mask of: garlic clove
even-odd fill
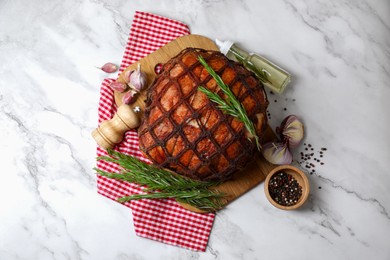
[[[112,73],[118,70],[118,66],[116,64],[109,62],[105,64],[100,68],[100,69],[105,72],[108,73]]]
[[[137,97],[137,93],[138,94],[135,90],[131,89],[130,90],[126,92],[124,96],[122,98],[122,103],[127,104],[132,104],[136,101]]]
[[[293,115],[288,115],[282,122],[280,126],[281,127],[276,128],[276,132],[279,134],[281,139],[285,142],[287,142],[289,147],[293,148],[299,145],[299,144],[302,140],[304,135],[304,127],[302,123],[297,116]]]
[[[110,88],[114,90],[115,91],[121,92],[121,93],[125,91],[127,88],[127,84],[119,82],[114,82],[110,84]]]
[[[269,142],[271,143],[267,143],[262,146],[262,153],[265,159],[270,162],[270,163],[279,165],[286,164],[290,164],[292,161],[292,155],[288,147],[287,143],[282,143],[278,142],[274,143],[275,142]]]
[[[133,71],[129,76],[129,86],[137,91],[141,91],[146,85],[146,79],[147,81],[146,74],[146,73],[141,70],[141,65],[139,62],[138,65],[137,70]]]

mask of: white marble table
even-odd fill
[[[390,148],[388,129],[390,125],[390,2],[386,0],[368,1],[272,1],[150,1],[40,1],[0,1],[0,154],[1,167],[0,196],[0,259],[390,259],[390,174],[388,167]],[[108,61],[120,63],[132,18],[136,10],[151,12],[183,21],[190,26],[192,33],[236,41],[246,49],[263,54],[291,72],[294,80],[282,96],[269,95],[271,123],[275,127],[288,113],[302,117],[306,127],[305,144],[295,150],[296,160],[310,143],[316,153],[323,147],[327,148],[321,164],[315,161],[315,173],[309,176],[312,187],[311,197],[303,209],[291,212],[281,211],[271,206],[265,198],[261,184],[217,214],[206,253],[195,252],[137,237],[134,232],[130,210],[97,194],[94,173],[95,143],[89,134],[96,127],[99,86],[105,75],[93,67]]]

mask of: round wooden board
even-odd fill
[[[187,35],[178,38],[126,68],[124,72],[120,74],[118,81],[125,82],[123,75],[127,70],[135,70],[140,62],[142,70],[147,74],[147,81],[150,86],[153,83],[156,76],[155,69],[156,65],[165,63],[172,58],[176,56],[179,52],[188,47],[202,48],[208,50],[218,50],[218,48],[213,41],[203,36],[197,35]],[[233,178],[214,188],[217,191],[219,191],[227,195],[223,199],[223,204],[225,205],[232,201],[260,183],[260,182],[264,181],[267,175],[275,166],[266,161],[259,153],[255,153],[254,158],[243,171],[236,173]],[[140,94],[135,103],[130,106],[134,107],[139,106],[141,109],[141,113],[144,110],[147,90],[143,90]],[[277,138],[269,126],[263,140],[267,141],[273,140]],[[118,106],[122,104],[122,98],[124,94],[115,91],[115,101]],[[200,213],[203,213],[203,211],[189,205],[183,203],[179,203],[184,207],[189,210]]]

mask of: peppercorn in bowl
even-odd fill
[[[272,205],[280,209],[287,210],[291,210],[296,209],[300,207],[304,204],[308,197],[310,190],[310,185],[308,179],[303,171],[293,166],[289,165],[282,165],[273,169],[267,176],[264,187],[265,193],[267,198]]]

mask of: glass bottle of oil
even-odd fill
[[[271,90],[279,94],[283,92],[291,80],[291,75],[287,72],[281,68],[270,61],[259,55],[247,52],[238,47],[236,44],[230,41],[221,41],[217,39],[216,42],[222,53],[228,57],[228,58],[241,63],[248,69],[251,70],[262,83]]]

